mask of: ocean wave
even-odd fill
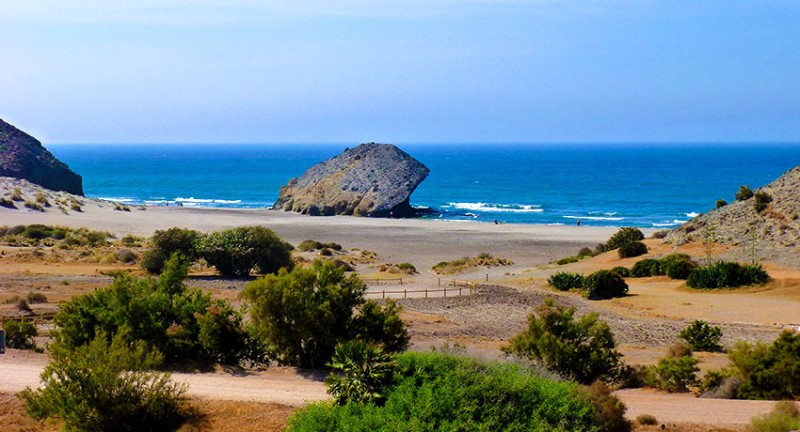
[[[677,220],[673,220],[673,223],[677,225],[680,225],[690,221],[686,220],[679,220],[675,219]]]
[[[107,201],[125,203],[130,203],[135,202],[135,200],[130,198],[126,198],[108,197],[97,197],[97,199]]]
[[[590,215],[601,215],[610,217],[612,216],[616,216],[619,214],[616,212],[603,212],[593,211],[588,213]]]
[[[483,203],[484,202],[471,203],[467,202],[465,203],[448,203],[449,207],[450,207],[462,210],[467,210],[485,212],[499,212],[522,213],[540,213],[544,211],[539,205],[529,205],[507,204]]]
[[[590,220],[601,221],[620,221],[626,219],[623,217],[610,217],[602,216],[604,217],[598,216],[570,216],[562,216],[563,218],[572,219]]]
[[[242,200],[235,200],[213,199],[200,199],[192,197],[186,198],[178,197],[173,201],[183,203],[184,205],[191,204],[197,205],[202,204],[241,204]]]
[[[656,228],[671,227],[678,225],[674,220],[673,222],[657,223],[652,223],[652,226]]]
[[[686,217],[690,218],[694,218],[700,215],[700,213],[694,212],[688,212],[690,213],[685,213]]]

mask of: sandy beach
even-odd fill
[[[509,259],[524,267],[546,263],[559,256],[572,255],[582,247],[593,247],[607,239],[617,228],[562,225],[500,224],[471,222],[440,221],[428,219],[385,219],[342,216],[314,217],[276,210],[256,209],[223,209],[186,207],[130,206],[130,211],[116,211],[112,202],[83,198],[82,212],[67,211],[68,215],[54,207],[42,212],[21,208],[14,210],[0,207],[0,225],[10,226],[37,223],[107,231],[119,237],[126,235],[150,236],[154,231],[177,226],[207,232],[238,226],[261,225],[271,229],[286,240],[295,245],[306,239],[338,242],[348,249],[357,248],[375,252],[388,262],[411,262],[419,268],[429,268],[437,262],[485,253]],[[36,191],[25,189],[26,197],[35,195]]]

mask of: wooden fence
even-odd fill
[[[458,280],[453,279],[445,282],[445,284],[442,288],[442,282],[440,278],[439,283],[439,288],[431,288],[408,290],[410,289],[396,290],[374,290],[366,292],[366,296],[378,296],[383,299],[387,298],[387,294],[391,298],[408,298],[409,294],[422,294],[421,298],[428,298],[430,294],[441,293],[443,298],[447,298],[449,292],[451,296],[461,296],[467,294],[473,294],[478,285],[474,282]]]

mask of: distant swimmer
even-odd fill
[[[577,219],[577,226],[580,226],[581,224],[581,220],[579,219]]]

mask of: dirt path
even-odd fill
[[[615,393],[627,406],[626,417],[633,419],[642,414],[649,414],[655,416],[660,423],[680,423],[703,424],[725,427],[732,427],[748,425],[753,417],[769,413],[776,402],[770,401],[730,400],[720,399],[701,399],[689,394],[668,394],[646,389],[629,389],[619,391]]]
[[[189,396],[215,400],[272,403],[293,406],[302,406],[308,403],[326,399],[327,395],[320,374],[305,374],[293,368],[273,367],[266,371],[245,374],[211,373],[175,373],[171,375],[175,381],[187,383]],[[621,390],[616,393],[628,407],[627,416],[632,419],[641,414],[655,415],[659,422],[681,424],[708,424],[723,427],[738,427],[748,424],[753,416],[769,413],[775,402],[765,401],[750,401],[699,399],[689,395],[673,395],[647,390]],[[6,355],[0,356],[0,393],[15,393],[25,388],[39,386],[39,376],[46,362],[46,357],[28,355],[10,350]]]
[[[188,396],[217,400],[258,402],[263,403],[279,403],[283,405],[302,406],[308,403],[326,399],[328,395],[322,381],[324,376],[319,373],[305,374],[294,368],[272,367],[265,371],[242,374],[216,373],[175,373],[171,374],[173,381],[186,383]],[[0,393],[16,393],[28,387],[37,387],[40,383],[39,377],[47,361],[44,356],[22,354],[15,350],[10,350],[4,355],[0,355]]]

